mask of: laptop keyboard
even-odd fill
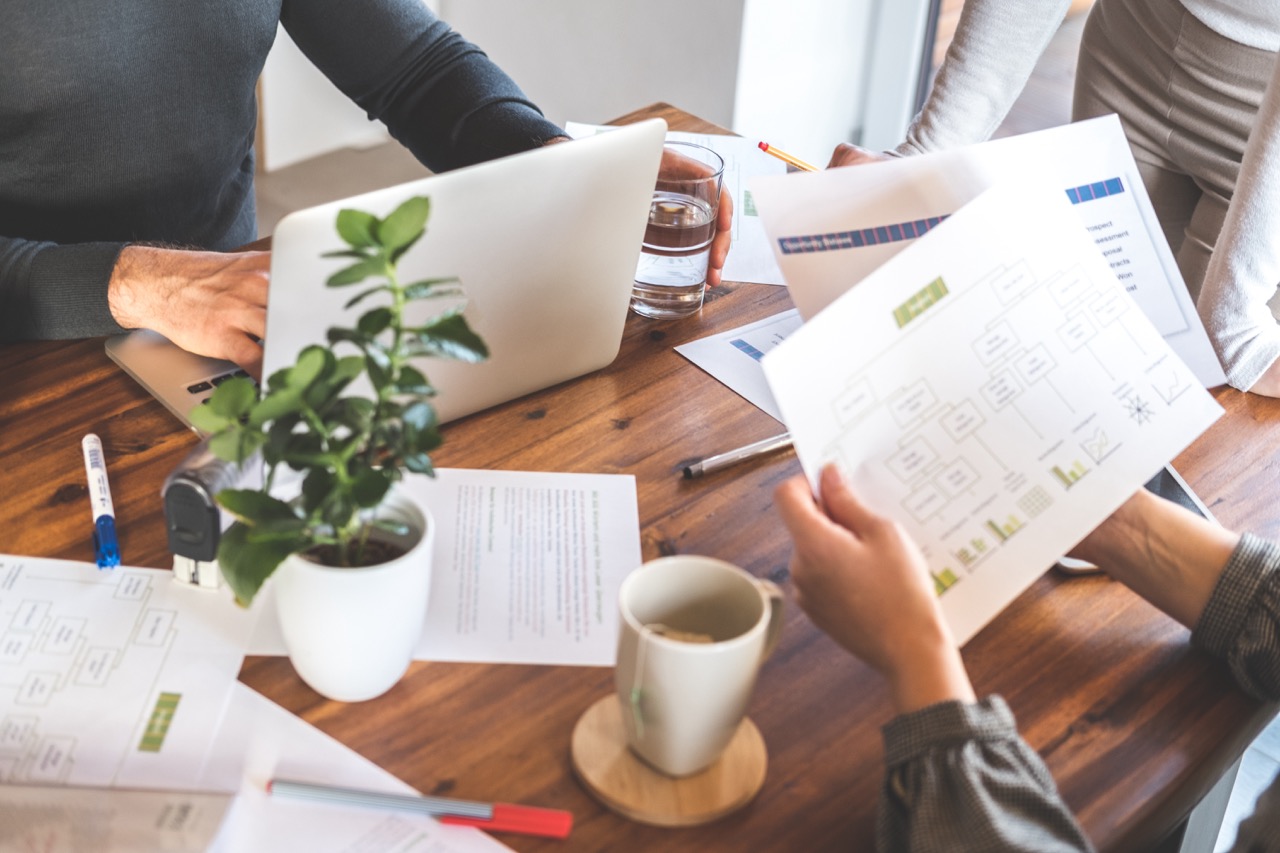
[[[211,393],[215,387],[234,377],[249,377],[246,371],[237,369],[188,386],[187,390],[190,395],[200,398],[199,403],[204,404],[208,403]]]

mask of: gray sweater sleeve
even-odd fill
[[[1001,698],[994,695],[974,704],[946,701],[897,718],[884,727],[887,774],[881,795],[877,826],[877,847],[881,852],[900,851],[952,853],[1014,851],[1051,853],[1094,849],[1057,793],[1050,773],[1039,757],[1018,735],[1012,713]]]
[[[1280,355],[1280,328],[1268,305],[1280,282],[1280,59],[1279,55],[1246,147],[1235,189],[1220,235],[1207,268],[1197,307],[1231,385],[1247,391]]]
[[[112,319],[107,302],[107,285],[122,243],[87,243],[60,246],[46,242],[0,237],[0,341],[79,338],[115,334],[125,331]]]
[[[1192,635],[1192,643],[1227,663],[1234,678],[1243,690],[1256,698],[1273,701],[1280,699],[1280,547],[1250,534],[1245,534],[1231,556]]]
[[[1064,19],[1071,0],[968,0],[963,7],[958,27],[923,108],[910,125],[906,140],[894,151],[908,156],[985,141],[997,129],[1026,83],[1038,59]]]
[[[303,52],[327,77],[374,119],[385,121],[392,134],[432,170],[441,171],[533,148],[565,132],[545,118],[518,86],[477,48],[428,11],[420,0],[377,0],[378,15],[369,15],[368,4],[345,0],[286,0],[280,20]]]

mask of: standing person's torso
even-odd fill
[[[128,240],[162,241],[222,248],[252,238],[252,147],[256,124],[255,84],[276,33],[281,0],[122,0],[60,0],[54,3],[19,0],[6,5],[0,44],[0,235],[57,241]]]

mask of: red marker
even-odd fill
[[[436,797],[394,794],[329,786],[273,778],[267,785],[267,793],[323,802],[406,811],[429,815],[446,824],[472,826],[492,832],[506,832],[561,839],[567,837],[572,827],[573,815],[567,811],[501,803],[493,804]]]

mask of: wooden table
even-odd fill
[[[502,840],[518,850],[870,850],[882,767],[880,728],[892,715],[884,684],[873,671],[848,657],[792,606],[778,650],[764,667],[749,712],[767,742],[771,762],[765,787],[750,806],[710,827],[665,831],[628,822],[599,807],[572,777],[568,748],[572,726],[593,701],[613,690],[611,669],[415,662],[405,679],[381,698],[354,706],[327,701],[304,686],[285,658],[247,658],[241,680],[426,793],[554,806],[572,810],[578,822],[567,844],[506,835]],[[1065,578],[1050,572],[968,644],[963,654],[978,693],[999,692],[1009,701],[1029,742],[1044,756],[1066,799],[1101,849],[1143,850],[1181,819],[1262,728],[1271,712],[1237,691],[1219,665],[1188,647],[1188,632],[1122,587],[1102,577]],[[665,323],[629,317],[620,357],[598,373],[451,424],[435,460],[441,466],[546,471],[628,473],[636,476],[645,559],[681,552],[718,556],[787,587],[789,541],[772,507],[772,488],[800,470],[793,453],[778,453],[694,482],[679,478],[689,459],[775,434],[780,426],[673,351],[678,344],[757,320],[791,307],[783,288],[731,284],[711,289],[701,316]],[[196,440],[106,358],[101,340],[5,344],[0,369],[0,552],[91,561],[87,496],[79,440],[89,430],[101,435],[109,459],[123,555],[130,565],[169,567],[159,491],[164,478]],[[1175,462],[1222,523],[1280,539],[1280,402],[1220,389],[1215,393],[1228,414]],[[655,105],[618,121],[661,115],[677,130],[720,130],[666,105]]]

